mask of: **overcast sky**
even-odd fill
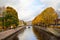
[[[10,6],[16,9],[17,10],[19,19],[26,21],[34,20],[32,19],[37,16],[39,13],[40,15],[40,12],[44,10],[46,7],[50,6],[56,9],[56,10],[59,9],[60,9],[60,1],[58,0],[0,0],[0,6]]]

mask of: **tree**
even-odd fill
[[[33,25],[36,25],[34,24],[38,25],[38,24],[42,26],[44,25],[47,26],[54,22],[54,19],[55,21],[58,17],[57,13],[55,11],[52,7],[50,7],[46,9],[40,14],[36,17],[35,18],[32,22]]]
[[[11,7],[6,7],[6,9],[3,13],[4,19],[4,26],[8,27],[13,26],[13,25],[18,26],[19,22],[18,16],[16,10]]]
[[[27,23],[23,21],[23,24],[26,25],[27,25]]]

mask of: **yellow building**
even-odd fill
[[[60,19],[57,19],[53,22],[55,23],[50,24],[50,27],[59,27],[60,29]]]
[[[24,22],[23,20],[19,20],[19,26],[23,26],[24,25],[23,21]]]

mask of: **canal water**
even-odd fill
[[[38,40],[35,34],[32,29],[32,26],[27,26],[25,30],[24,29],[24,33],[23,31],[22,33],[18,35],[19,40]]]

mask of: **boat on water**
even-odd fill
[[[28,28],[30,28],[29,26]]]

